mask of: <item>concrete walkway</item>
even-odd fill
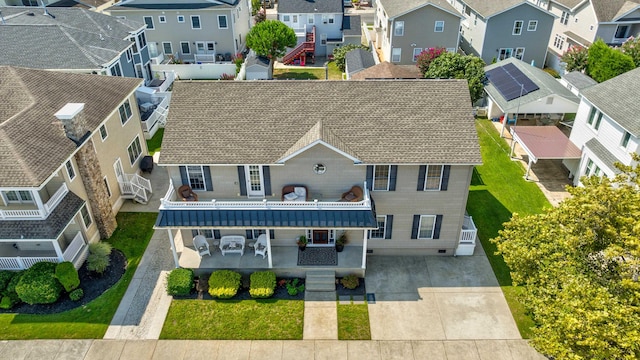
[[[338,340],[337,319],[337,304],[335,291],[331,292],[305,292],[304,313],[303,340]]]
[[[46,359],[85,360],[177,360],[190,359],[259,360],[296,360],[303,359],[354,360],[398,359],[471,360],[489,359],[494,360],[545,360],[523,340],[432,341],[339,341],[335,340],[293,341],[210,341],[175,340],[34,340],[32,341],[0,341],[0,358],[15,360],[31,359],[38,360]]]

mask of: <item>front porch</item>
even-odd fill
[[[45,261],[57,263],[67,261],[72,262],[76,268],[80,267],[84,261],[88,246],[81,231],[76,231],[75,236],[63,234],[56,240],[0,240],[0,270],[21,270],[28,269],[36,263]]]

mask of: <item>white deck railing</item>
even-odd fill
[[[67,194],[69,191],[67,186],[65,182],[62,185],[44,205],[45,210],[47,214],[51,213]]]
[[[44,261],[57,263],[60,260],[56,257],[0,257],[0,270],[20,270],[27,269],[35,264],[39,262],[44,262]]]
[[[121,194],[127,198],[131,198],[138,199],[146,203],[148,200],[148,196],[147,191],[152,194],[152,189],[151,184],[149,180],[135,173],[133,174],[124,174],[124,181],[118,181],[121,190]]]
[[[216,54],[214,53],[210,53],[212,54],[194,54],[194,60],[197,64],[199,62],[202,63],[215,63],[216,59]]]
[[[72,262],[73,260],[83,247],[85,244],[85,242],[81,232],[79,231],[71,242],[64,251],[63,256],[64,260]]]
[[[154,127],[160,125],[164,126],[166,122],[166,118],[168,111],[169,101],[169,97],[164,97],[160,103],[159,103],[154,111],[150,117],[146,120],[141,122],[144,131],[150,132],[154,132]]]
[[[465,244],[474,245],[475,243],[477,233],[477,229],[475,225],[471,216],[465,215],[461,232],[459,244]]]
[[[19,210],[0,210],[0,219],[16,219],[14,220],[22,219],[31,219],[36,218],[40,219],[44,218],[43,213],[38,209],[30,209],[28,210],[24,209]]]
[[[356,210],[371,209],[371,200],[365,183],[363,200],[358,202],[338,201],[320,201],[316,199],[312,201],[298,202],[292,202],[278,201],[263,199],[256,200],[234,201],[221,200],[213,199],[209,201],[176,201],[176,196],[175,187],[170,179],[169,189],[163,198],[161,198],[160,210],[182,210],[199,209],[222,210],[262,210],[266,209],[273,210]]]
[[[6,209],[0,210],[0,219],[10,219],[14,220],[27,219],[44,219],[51,213],[67,194],[69,191],[66,183],[63,183],[48,201],[43,205],[43,209],[14,209],[16,210]],[[33,196],[39,196],[38,194]]]

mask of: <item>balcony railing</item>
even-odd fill
[[[51,262],[58,263],[59,259],[56,257],[0,257],[0,269],[5,270],[21,270],[29,268],[36,263],[41,262]]]
[[[170,179],[169,189],[163,198],[161,198],[160,210],[189,210],[196,209],[219,210],[356,210],[371,209],[371,200],[365,182],[363,187],[364,191],[363,200],[357,202],[339,201],[321,201],[315,198],[313,201],[297,202],[291,202],[262,199],[254,200],[248,199],[243,201],[232,200],[234,201],[213,199],[209,201],[176,201],[176,196],[175,187]]]
[[[85,242],[81,232],[78,231],[71,243],[67,247],[64,252],[63,255],[64,260],[72,262],[73,260],[85,245]]]
[[[65,182],[63,184],[44,205],[42,209],[30,209],[8,210],[6,209],[0,210],[0,219],[10,220],[33,219],[45,219],[57,206],[67,194],[69,191]]]
[[[475,245],[476,236],[477,234],[477,229],[473,220],[471,216],[465,215],[462,227],[459,244]]]

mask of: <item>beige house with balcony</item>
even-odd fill
[[[27,268],[39,261],[71,261],[79,268],[86,255],[87,244],[110,236],[117,226],[115,216],[125,199],[147,201],[151,187],[148,182],[137,174],[140,160],[147,152],[134,94],[143,79],[76,74],[12,67],[0,66],[0,94],[5,106],[0,107],[0,269],[17,270]]]
[[[296,240],[303,235],[310,241],[306,248],[335,249],[336,240],[345,232],[349,239],[344,251],[337,254],[337,262],[329,268],[341,273],[365,272],[367,256],[432,254],[453,255],[475,244],[476,231],[472,221],[464,212],[473,168],[481,159],[466,82],[462,80],[381,80],[377,81],[311,81],[175,82],[159,164],[168,168],[172,184],[162,199],[156,228],[168,230],[176,266],[200,269],[225,268],[255,269],[270,268],[281,273],[304,273],[308,268],[296,262],[298,251]],[[353,106],[351,94],[378,93],[375,105]],[[250,245],[262,236],[267,249],[265,258],[251,255]],[[211,105],[213,101],[226,104],[224,112]],[[229,255],[228,235],[237,245]],[[305,101],[300,100],[299,93],[305,93]],[[275,98],[261,95],[280,94]],[[196,236],[202,241],[194,245]],[[191,129],[186,138],[184,129]]]

